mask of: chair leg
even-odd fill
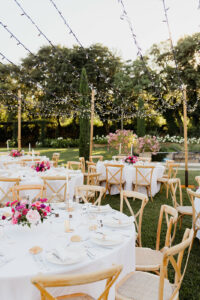
[[[182,221],[183,215],[180,215],[179,218],[180,222],[179,229],[180,230],[182,226]]]
[[[166,190],[166,197],[168,200],[169,190],[169,185],[167,183]]]

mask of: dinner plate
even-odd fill
[[[46,260],[51,263],[61,265],[69,265],[81,262],[82,261],[85,259],[86,255],[85,249],[82,247],[79,248],[71,246],[72,247],[67,247],[66,250],[67,251],[69,255],[65,260],[61,260],[53,250],[46,253]]]
[[[88,212],[95,213],[102,213],[111,211],[112,209],[110,206],[110,205],[97,206],[93,205],[94,206],[89,206],[88,211]]]
[[[103,225],[110,227],[117,228],[128,227],[133,225],[133,220],[134,222],[133,218],[129,218],[125,219],[127,218],[109,217],[111,218],[105,218],[103,221]]]
[[[120,234],[116,234],[112,232],[113,233],[95,233],[91,235],[91,241],[96,244],[98,245],[105,246],[114,246],[120,244],[123,240],[123,236]]]

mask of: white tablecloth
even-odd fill
[[[138,164],[155,166],[154,171],[153,169],[152,181],[151,190],[152,196],[156,196],[154,195],[159,192],[160,188],[160,183],[157,182],[158,178],[162,177],[164,172],[165,168],[162,164],[158,163],[141,163],[141,162]],[[124,189],[127,190],[132,190],[132,184],[135,179],[136,181],[136,170],[134,166],[135,165],[129,165],[125,163],[122,164],[124,165],[123,172],[123,178],[125,181],[125,185]],[[104,165],[106,163],[120,164],[120,162],[110,161],[99,162],[97,164],[97,171],[99,174],[100,172],[102,177],[106,177],[106,169]],[[118,194],[119,190],[116,186],[112,186],[111,191],[111,195]],[[142,187],[138,187],[138,191],[146,194],[146,189]]]
[[[67,172],[69,172],[69,176],[70,178],[68,188],[69,186],[69,199],[72,200],[75,192],[75,187],[83,184],[83,174],[78,170],[79,171],[68,170],[68,171],[64,168],[55,168],[51,167],[50,170],[48,170],[44,172],[37,172],[30,167],[21,167],[20,165],[16,165],[15,168],[10,169],[8,170],[0,169],[0,177],[17,178],[18,176],[21,180],[19,185],[39,184],[43,184],[42,176],[66,176]],[[64,181],[62,180],[54,180],[56,181],[51,181],[51,185],[54,189],[56,192],[63,185]],[[0,187],[5,191],[7,191],[13,184],[11,183],[1,182],[0,180]],[[29,195],[30,199],[35,197],[36,193],[38,192],[32,191],[33,192],[28,191],[25,196]],[[52,196],[52,192],[48,186],[47,191],[47,199],[51,194]],[[2,191],[0,189],[0,200],[3,195]],[[63,190],[61,190],[60,194],[63,195]],[[59,202],[59,199],[55,200]]]
[[[0,300],[39,300],[40,296],[38,291],[30,282],[31,277],[41,272],[47,274],[77,274],[95,271],[109,267],[113,264],[123,264],[123,271],[120,277],[133,270],[135,265],[135,229],[133,225],[125,228],[115,229],[118,233],[122,233],[123,237],[123,242],[110,248],[97,246],[90,241],[90,237],[91,231],[88,230],[91,220],[88,215],[82,213],[81,205],[77,203],[73,216],[71,226],[76,230],[72,233],[64,233],[64,223],[67,213],[63,210],[59,210],[60,218],[51,217],[43,224],[33,229],[19,228],[19,225],[5,225],[3,238],[1,235],[0,252],[6,253],[14,259],[0,267]],[[66,245],[70,240],[70,236],[78,233],[82,237],[84,241],[75,245],[91,245],[91,250],[95,256],[93,259],[86,255],[83,261],[72,265],[57,265],[49,262],[45,259],[46,251],[60,245]],[[90,294],[94,297],[99,297],[106,282],[99,282],[94,284],[77,287],[60,288],[52,289],[54,297],[65,293],[82,291]],[[42,264],[38,264],[28,250],[34,246],[39,246],[43,248],[42,256],[43,260]],[[114,287],[109,294],[109,300],[114,300]],[[123,217],[120,213],[112,210],[115,214],[110,216]],[[97,214],[97,218],[103,220],[104,216]],[[95,219],[91,222],[97,222]],[[106,230],[106,226],[102,227]],[[2,208],[0,214],[2,214]]]
[[[200,199],[199,198],[195,198],[194,202],[195,208],[197,214],[200,213]],[[198,230],[197,234],[197,238],[200,239],[200,230]],[[196,192],[199,193],[200,193],[200,187],[199,190],[198,188]],[[200,220],[198,221],[199,223],[200,221]]]
[[[49,161],[49,158],[45,156],[36,156],[26,155],[18,157],[15,157],[15,158],[8,155],[2,155],[4,156],[0,156],[0,169],[4,169],[5,168],[4,163],[9,162],[18,162],[24,159],[38,159],[42,161],[44,160],[45,161]],[[32,162],[31,160],[29,163],[29,161],[25,163],[30,166],[35,163],[34,162],[34,161]],[[8,165],[7,168],[11,168],[14,166],[12,165]]]

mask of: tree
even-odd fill
[[[79,147],[79,156],[85,158],[85,161],[90,159],[89,158],[89,154],[90,138],[90,113],[89,115],[90,109],[89,91],[87,75],[85,68],[82,69],[80,84],[80,92],[81,96],[80,103],[80,126]]]

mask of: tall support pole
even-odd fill
[[[184,133],[184,143],[185,159],[185,187],[188,187],[188,151],[187,134],[187,100],[186,91],[186,87],[184,87],[184,91],[183,93],[184,97],[183,102],[183,111],[184,119],[183,117]]]
[[[18,149],[20,152],[21,148],[21,90],[18,90]]]
[[[95,92],[93,88],[91,96],[91,118],[90,133],[90,156],[92,155],[93,147],[93,131],[94,115],[94,108]]]

